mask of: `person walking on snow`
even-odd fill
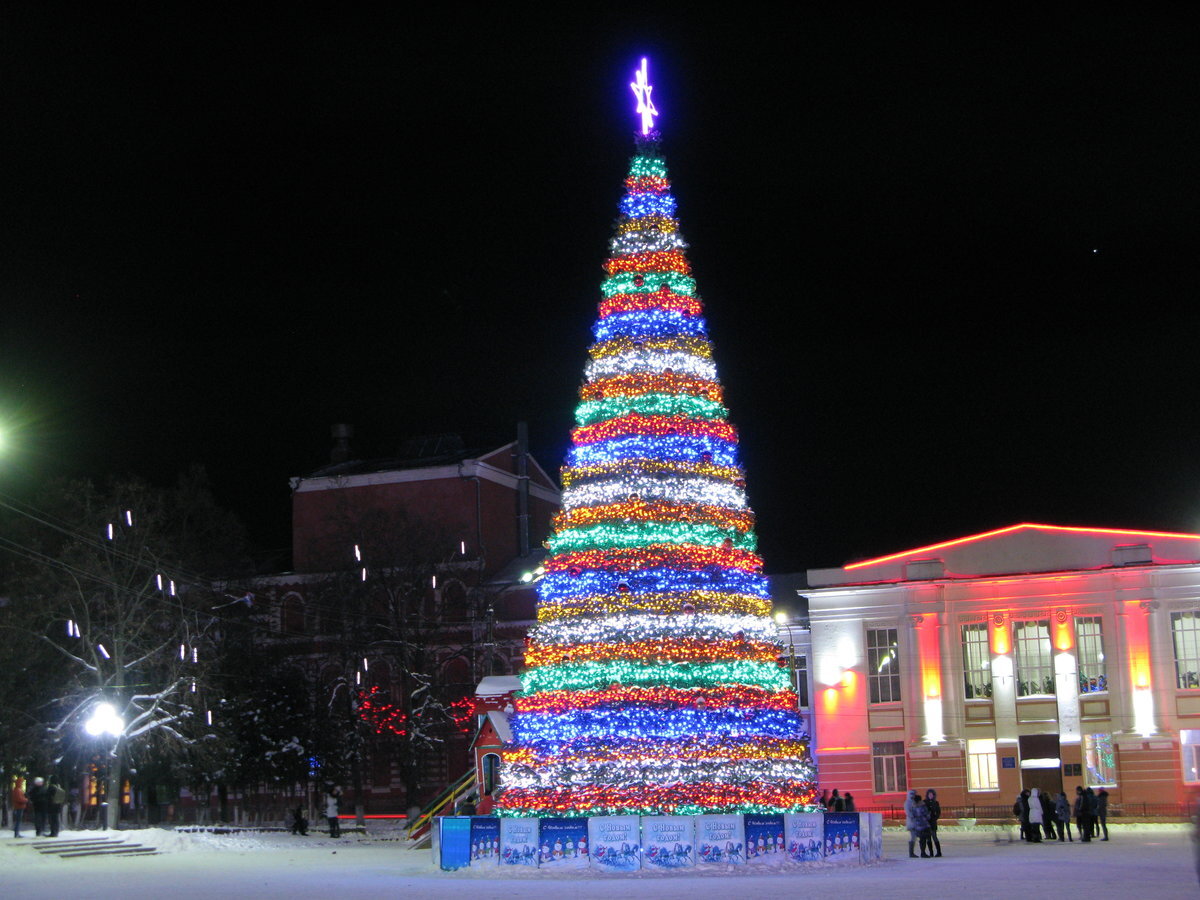
[[[1044,816],[1040,795],[1038,788],[1032,788],[1028,799],[1029,841],[1034,842],[1042,842],[1042,828]]]
[[[1054,826],[1054,818],[1055,803],[1049,792],[1043,792],[1040,797],[1043,814],[1043,827],[1046,841],[1053,841],[1056,836]]]
[[[1102,841],[1109,841],[1107,825],[1107,818],[1109,794],[1105,789],[1101,788],[1096,795],[1097,807],[1097,818],[1096,820],[1098,827],[1094,826],[1094,836],[1098,837],[1101,829],[1103,830],[1103,836]]]
[[[339,802],[340,790],[336,787],[331,787],[326,795],[325,810],[330,836],[334,838],[340,838],[339,813]]]
[[[28,799],[33,810],[34,818],[35,836],[42,836],[47,833],[49,798],[49,791],[43,777],[35,777],[27,793]]]
[[[938,822],[940,818],[941,808],[934,789],[927,789],[924,804],[928,812],[930,840],[929,853],[934,857],[942,857],[942,852],[938,835]]]
[[[25,811],[29,808],[29,801],[22,787],[22,778],[18,775],[14,780],[10,798],[11,814],[14,831],[14,838],[21,838],[20,830]]]
[[[906,826],[910,834],[909,847],[909,858],[917,858],[914,848],[918,840],[921,842],[921,856],[926,858],[930,855],[926,852],[926,846],[929,839],[929,816],[927,808],[920,798],[916,790],[910,790],[905,802]]]
[[[1081,836],[1081,842],[1090,842],[1091,826],[1088,801],[1083,786],[1077,786],[1074,807],[1077,828]]]
[[[1073,842],[1071,830],[1071,806],[1065,792],[1060,791],[1057,796],[1055,811],[1057,838],[1059,842],[1064,841],[1064,832],[1068,841]]]

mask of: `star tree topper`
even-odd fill
[[[641,62],[641,68],[635,72],[636,81],[630,85],[634,92],[637,99],[637,112],[642,118],[642,136],[648,136],[653,128],[653,117],[659,115],[651,99],[652,86],[648,82],[647,59],[643,58]]]

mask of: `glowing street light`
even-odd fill
[[[125,725],[124,720],[110,703],[100,702],[93,710],[92,714],[84,725],[85,732],[91,736],[96,737],[107,734],[113,737],[118,737],[123,733]]]

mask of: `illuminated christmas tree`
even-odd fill
[[[556,519],[539,592],[538,623],[529,635],[523,686],[512,721],[514,741],[504,753],[499,813],[506,815],[684,814],[799,810],[814,802],[813,771],[789,673],[779,664],[768,591],[738,459],[737,431],[729,425],[700,303],[675,218],[675,205],[653,126],[654,108],[644,60],[634,85],[642,125],[611,250],[570,453],[562,471],[563,507]]]

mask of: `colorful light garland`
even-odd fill
[[[612,616],[635,610],[658,615],[679,614],[684,608],[695,611],[682,614],[692,617],[708,613],[724,615],[752,615],[762,617],[769,616],[771,605],[768,599],[751,595],[698,590],[671,592],[623,593],[618,590],[614,593],[585,596],[564,595],[555,600],[544,600],[537,613],[539,622],[550,622],[581,616]]]
[[[702,309],[675,217],[676,204],[655,140],[647,138],[631,162],[606,272],[570,448],[562,474],[562,510],[554,521],[539,591],[538,623],[529,633],[522,687],[511,722],[514,740],[502,753],[500,815],[594,815],[796,811],[812,806],[814,771],[787,669],[781,667],[769,597],[737,452],[738,431],[729,423]],[[644,66],[638,84],[649,98]]]
[[[634,341],[627,337],[592,345],[589,349],[589,355],[592,359],[625,354],[641,349],[683,352],[710,359],[712,355],[711,345],[706,339],[695,337],[678,337],[654,338],[643,341]]]

